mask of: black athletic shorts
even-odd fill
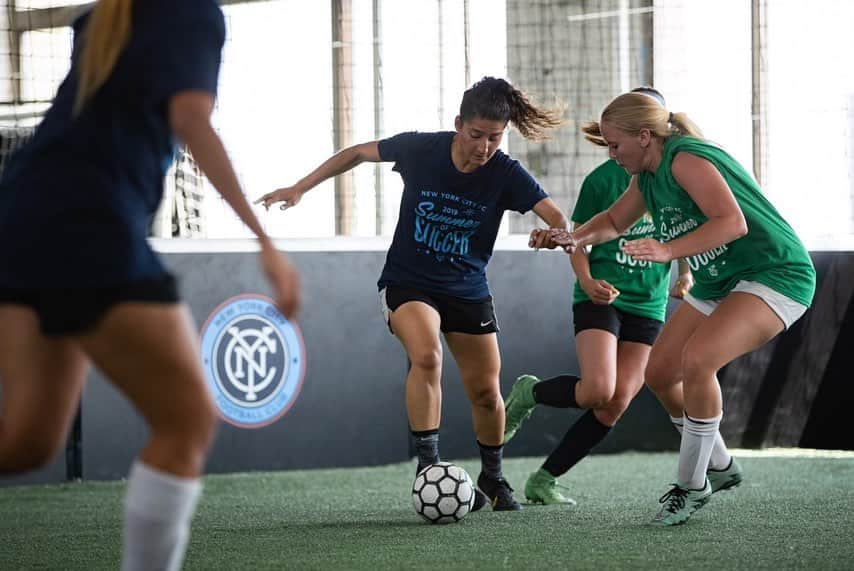
[[[620,310],[611,305],[603,305],[595,304],[591,301],[582,301],[573,305],[573,316],[576,336],[579,332],[588,329],[598,329],[607,331],[616,336],[619,341],[624,341],[642,343],[651,346],[656,339],[664,323],[650,318],[637,316]]]
[[[94,328],[102,317],[115,305],[124,302],[178,303],[180,300],[175,277],[166,273],[163,277],[150,280],[142,280],[109,287],[53,289],[45,290],[17,290],[0,288],[0,304],[22,305],[31,308],[39,316],[41,332],[50,338],[82,333]]]
[[[403,286],[390,285],[379,291],[382,312],[384,319],[391,332],[390,314],[403,304],[410,301],[418,301],[426,303],[432,307],[439,313],[441,321],[440,330],[444,333],[456,332],[470,334],[483,334],[499,332],[499,328],[491,295],[481,300],[472,301],[446,295],[427,292]]]

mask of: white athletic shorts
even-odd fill
[[[753,294],[763,300],[776,314],[784,324],[786,330],[805,313],[808,307],[801,304],[763,284],[752,281],[740,281],[731,292],[741,292]],[[688,293],[683,300],[705,315],[710,315],[716,308],[722,300],[700,300]]]

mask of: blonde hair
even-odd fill
[[[78,114],[94,94],[104,84],[111,74],[120,55],[129,41],[131,30],[131,17],[133,0],[99,0],[91,11],[83,36],[82,51],[79,64],[78,88],[73,113]]]
[[[646,94],[632,92],[620,95],[610,102],[603,111],[599,122],[593,121],[584,123],[581,128],[587,140],[599,146],[608,146],[601,133],[601,123],[607,123],[622,131],[632,135],[637,135],[644,129],[648,129],[655,137],[666,138],[676,135],[685,135],[699,138],[703,138],[702,132],[696,124],[688,118],[685,113],[671,113],[657,101]]]

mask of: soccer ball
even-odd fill
[[[459,466],[446,462],[440,462],[426,467],[417,475],[412,487],[412,499],[415,512],[429,522],[441,524],[457,522],[468,514],[474,503],[475,495],[474,486],[470,477],[466,471]]]

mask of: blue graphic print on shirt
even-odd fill
[[[471,246],[470,240],[481,222],[472,218],[478,213],[486,212],[486,207],[477,204],[453,194],[442,193],[441,198],[446,201],[456,202],[460,204],[460,209],[449,206],[437,206],[435,202],[427,200],[418,203],[415,210],[415,228],[414,239],[416,243],[423,244],[438,256],[446,254],[465,256],[470,252]],[[439,193],[434,191],[423,191],[422,194],[430,198],[439,198]]]

